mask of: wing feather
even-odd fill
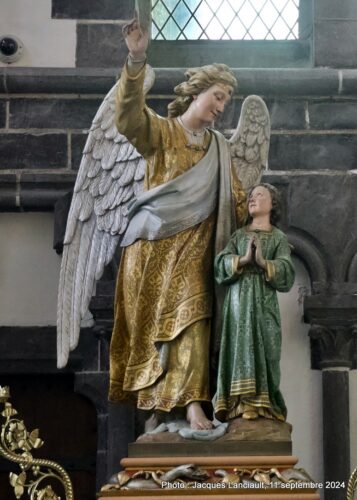
[[[247,191],[260,181],[264,169],[267,169],[270,137],[270,120],[268,110],[264,102],[259,96],[251,95],[246,98],[243,103],[241,113],[237,127],[230,140],[232,161],[232,164],[235,169],[244,189]]]
[[[70,328],[73,299],[73,292],[75,271],[79,252],[80,239],[82,226],[78,224],[70,246],[65,245],[62,258],[59,285],[58,299],[57,324],[57,365],[59,369],[66,366],[70,350]]]
[[[116,85],[114,85],[102,102],[93,121],[89,131],[76,181],[67,223],[59,283],[57,321],[57,335],[58,367],[62,368],[67,364],[69,353],[78,345],[81,321],[87,312],[91,298],[96,289],[96,282],[102,275],[105,267],[112,259],[119,241],[127,226],[127,203],[143,190],[143,181],[146,162],[124,136],[118,132],[115,126],[115,111]],[[153,84],[153,71],[149,67],[149,73]]]
[[[70,317],[70,350],[74,350],[78,343],[80,330],[81,316],[81,311],[80,306],[82,291],[82,285],[85,278],[85,270],[87,266],[88,255],[89,256],[95,228],[95,218],[91,217],[87,223],[82,228],[79,245],[79,250],[74,271],[74,277],[72,293],[73,296],[72,301],[72,309]]]
[[[114,166],[112,171],[111,174],[113,178],[114,179],[118,179],[123,173],[126,167],[126,162],[117,162]]]
[[[131,183],[133,182],[136,168],[137,164],[136,162],[129,160],[126,167],[123,172],[118,181],[121,186],[126,186]]]
[[[141,157],[141,158],[138,159],[138,162],[134,177],[135,182],[136,181],[140,181],[144,179],[146,164],[145,159]]]

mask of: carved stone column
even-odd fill
[[[311,324],[309,335],[311,340],[312,368],[322,370],[323,426],[324,477],[325,481],[325,500],[344,500],[347,491],[343,488],[326,488],[327,482],[345,482],[346,489],[350,473],[350,433],[349,410],[349,369],[356,368],[353,354],[357,330],[357,296],[349,295],[324,295],[320,294],[305,298],[304,302],[305,320]]]

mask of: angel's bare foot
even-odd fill
[[[151,432],[158,426],[160,422],[159,421],[158,415],[155,411],[145,422],[145,433],[150,432]]]
[[[192,429],[200,430],[204,430],[211,429],[213,426],[212,422],[207,418],[199,402],[191,402],[187,407],[187,411],[186,413],[188,422],[189,422]]]

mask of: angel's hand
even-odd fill
[[[240,266],[244,266],[252,262],[253,262],[253,257],[255,245],[255,238],[253,235],[249,240],[246,252],[246,254],[240,258],[239,264]]]
[[[255,241],[255,249],[256,247],[255,254],[255,261],[259,267],[263,268],[265,270],[267,269],[267,265],[266,261],[263,257],[262,253],[261,242],[258,236]]]
[[[133,20],[123,26],[123,29],[122,29],[126,44],[128,48],[130,54],[134,60],[141,60],[146,58],[146,52],[149,42],[150,35],[148,31],[143,31],[140,26],[138,19],[134,18]]]

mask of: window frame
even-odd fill
[[[294,67],[299,68],[312,66],[313,42],[313,0],[300,0],[299,11],[299,40],[152,40],[148,51],[149,61],[155,67],[179,67],[198,66],[215,62],[225,63],[231,67],[243,67],[250,68],[254,67],[267,68],[279,67],[284,68]]]

